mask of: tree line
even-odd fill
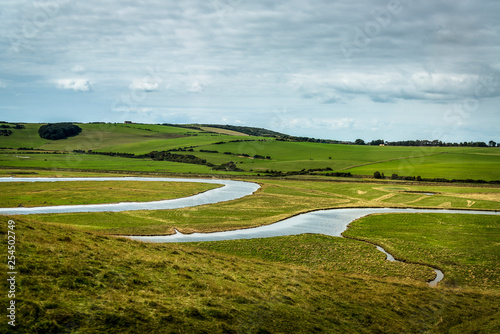
[[[396,146],[413,146],[446,147],[500,147],[500,143],[497,144],[495,141],[491,140],[487,143],[483,142],[476,142],[472,141],[468,142],[461,142],[457,143],[451,142],[445,142],[438,140],[415,140],[393,141],[385,141],[381,139],[373,140],[367,143],[361,139],[356,139],[354,143],[356,145],[372,145],[377,146],[381,145]]]
[[[492,184],[500,184],[500,180],[487,181],[479,179],[457,179],[435,178],[423,178],[420,176],[401,176],[397,174],[393,173],[390,178],[392,180],[403,180],[414,181],[435,182],[458,183],[469,183]],[[378,171],[374,171],[373,178],[378,179],[388,179],[384,174]]]

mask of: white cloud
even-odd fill
[[[56,81],[57,88],[70,90],[82,92],[87,92],[92,90],[91,82],[87,79],[60,79]]]
[[[285,117],[280,119],[280,126],[289,129],[326,129],[333,130],[351,128],[355,123],[355,119],[345,118],[336,119],[320,118],[291,117]]]
[[[142,90],[146,92],[151,92],[156,91],[159,89],[160,83],[156,81],[152,81],[145,79],[141,79],[139,80],[134,80],[128,87],[132,90]]]
[[[6,83],[2,80],[0,80],[0,88],[6,88],[7,87]]]
[[[86,67],[81,65],[76,65],[71,68],[71,71],[75,73],[82,74],[86,72]]]
[[[366,72],[352,71],[341,73],[294,75],[293,86],[302,93],[302,97],[315,99],[321,103],[345,103],[357,96],[367,96],[374,102],[392,102],[396,99],[411,100],[424,100],[439,103],[474,96],[479,89],[483,93],[481,97],[492,96],[497,96],[500,92],[495,89],[494,83],[487,87],[483,87],[487,80],[476,74],[433,72],[419,70],[413,72],[406,70],[397,72],[391,71],[370,73]]]

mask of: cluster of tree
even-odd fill
[[[489,147],[485,142],[462,142],[458,143],[444,142],[437,140],[430,141],[428,140],[409,140],[405,141],[388,142],[385,144],[392,146],[417,146],[452,147]],[[490,146],[494,147],[496,144],[494,141],[490,141]]]
[[[223,152],[223,154],[230,155],[231,155],[250,158],[251,157],[249,154],[243,153],[236,153],[225,151],[227,152]],[[264,156],[256,154],[251,158],[258,159],[265,159],[270,160],[271,158],[271,156]],[[202,151],[201,149],[200,152]]]
[[[398,174],[392,174],[391,177],[392,180],[407,180],[420,181],[423,179],[419,176],[415,177],[416,176],[398,176]],[[373,177],[376,179],[384,179],[386,178],[384,174],[385,173],[380,173],[379,171],[375,171]]]
[[[487,145],[485,142],[461,142],[459,143],[445,142],[438,140],[414,140],[396,141],[388,142],[381,139],[377,139],[372,141],[367,144],[372,145],[379,146],[377,145],[400,146],[415,146],[422,147],[420,146],[437,147],[496,147],[497,143],[491,140]],[[365,141],[361,139],[356,139],[354,143],[356,145],[366,145]]]
[[[278,141],[303,142],[311,142],[315,143],[332,144],[337,144],[348,143],[336,140],[319,139],[307,137],[300,137],[285,135],[282,136],[278,137],[275,139]]]
[[[17,123],[9,123],[4,121],[0,121],[0,128],[5,128],[3,129],[10,128],[17,129],[22,130],[20,129],[25,129],[25,125]]]
[[[65,139],[69,137],[75,136],[81,133],[82,129],[78,126],[71,123],[49,123],[49,124],[41,126],[38,131],[40,137],[46,139],[52,140]]]
[[[213,143],[213,144],[218,145],[230,143],[245,142],[251,142],[258,141],[254,139],[250,139],[248,140],[235,140],[225,141],[221,141]],[[266,141],[264,140],[257,140],[260,141]]]
[[[168,151],[153,151],[147,154],[138,156],[140,158],[150,158],[157,161],[166,161],[177,162],[202,165],[213,166],[212,164],[207,163],[207,159],[202,159],[193,155],[189,155],[178,154],[172,153]]]
[[[149,153],[141,155],[136,155],[131,153],[111,152],[98,152],[90,150],[87,151],[83,150],[73,150],[73,152],[83,154],[92,154],[97,155],[116,156],[120,157],[129,158],[145,159],[149,158],[156,161],[167,161],[201,165],[205,165],[209,167],[213,167],[214,170],[235,171],[244,171],[241,169],[236,167],[235,163],[231,161],[227,163],[216,166],[205,159],[202,159],[193,155],[187,155],[172,153],[169,151],[153,151]]]
[[[423,178],[420,176],[400,176],[397,174],[392,174],[390,180],[404,180],[415,181],[436,182],[459,183],[482,183],[499,184],[500,180],[487,181],[479,179],[457,179],[435,178]],[[386,178],[384,174],[376,171],[373,176],[376,179],[384,179]]]
[[[116,156],[120,157],[129,158],[138,158],[141,156],[136,156],[136,155],[132,153],[114,152],[99,152],[90,150],[86,151],[84,150],[80,150],[76,149],[78,150],[73,150],[74,153],[85,154],[102,155],[116,157]]]
[[[256,155],[253,156],[254,159],[264,159],[271,160],[271,156],[264,156],[256,154]]]
[[[222,164],[213,168],[213,170],[228,171],[235,171],[239,172],[243,171],[242,169],[238,168],[234,162],[232,161],[230,161],[230,162]]]
[[[214,150],[205,150],[201,149],[198,151],[205,153],[219,153],[218,151]]]
[[[332,172],[334,173],[329,173],[323,174],[326,176],[343,177],[352,177],[352,174],[349,172]]]
[[[266,170],[264,173],[274,177],[280,177],[296,175],[322,175],[326,176],[345,177],[352,177],[352,174],[349,172],[336,172],[321,174],[315,173],[317,172],[328,171],[332,171],[331,167],[327,167],[325,168],[307,169],[303,169],[299,171],[290,171],[286,172],[274,170]]]
[[[372,141],[368,143],[368,145],[372,145],[377,146],[385,144],[385,141],[381,139],[376,139],[378,140],[372,140]],[[360,139],[356,139],[354,143],[356,145],[367,145],[364,140]]]
[[[13,131],[10,129],[19,129],[17,130],[25,129],[25,126],[22,124],[10,124],[7,122],[1,121],[0,124],[3,124],[1,125],[0,126],[0,136],[9,136],[13,134]]]

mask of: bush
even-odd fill
[[[78,126],[71,123],[49,123],[49,124],[41,126],[38,131],[41,138],[52,140],[65,139],[69,137],[75,136],[81,133],[82,129]]]

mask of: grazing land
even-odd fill
[[[0,176],[45,177],[123,176],[138,175],[222,177],[257,182],[262,186],[254,195],[228,202],[174,210],[0,216],[0,232],[6,241],[8,219],[16,221],[17,305],[18,333],[135,333],[139,331],[178,333],[374,333],[492,333],[500,331],[499,216],[441,214],[395,214],[373,215],[355,221],[341,238],[318,235],[303,235],[260,239],[178,244],[150,244],[130,240],[119,235],[140,235],[207,232],[253,227],[271,223],[312,210],[347,207],[399,207],[446,208],[469,210],[500,210],[500,185],[476,181],[500,181],[500,148],[369,146],[293,141],[272,133],[251,129],[250,135],[232,128],[136,124],[77,124],[83,129],[79,135],[59,140],[41,139],[37,133],[41,124],[25,124],[25,129],[13,129],[10,136],[0,138]],[[30,183],[5,183],[0,198],[4,207],[103,203],[158,200],[187,196],[218,186],[209,184],[185,183],[93,181],[90,185],[84,182]],[[430,266],[441,268],[446,278],[434,289],[425,284],[435,276]],[[381,245],[404,263],[389,262],[372,244]],[[170,152],[176,161],[154,160],[152,152]],[[423,181],[391,179],[392,174],[422,177]],[[430,182],[440,178],[465,180],[458,182]],[[385,174],[384,179],[373,179],[375,170]],[[7,293],[0,296],[1,305],[8,303]],[[6,321],[0,323],[0,332],[8,331]],[[178,155],[195,156],[182,162]]]
[[[350,145],[313,142],[300,142],[271,136],[251,136],[231,130],[208,127],[184,127],[144,124],[78,124],[83,130],[79,135],[61,140],[49,140],[40,138],[38,130],[42,124],[25,124],[25,129],[12,129],[12,135],[0,138],[0,166],[8,167],[92,170],[208,174],[251,175],[280,175],[290,173],[320,177],[336,172],[341,172],[370,177],[377,171],[389,178],[394,174],[407,177],[412,177],[491,181],[500,180],[500,147],[421,147]],[[154,151],[170,151],[177,154],[190,155],[206,160],[206,164],[185,163],[126,157],[123,155],[145,155]],[[216,169],[212,167],[234,161],[239,172]],[[95,154],[82,154],[90,151]]]
[[[441,269],[446,273],[443,283],[447,286],[454,286],[493,289],[498,291],[500,287],[500,273],[497,266],[500,260],[500,243],[499,218],[494,216],[449,214],[406,214],[374,215],[364,218],[352,223],[344,235],[349,237],[372,242],[380,245],[396,257],[414,263],[425,263]]]
[[[142,181],[102,181],[84,182],[73,181],[69,182],[41,182],[3,183],[2,188],[3,192],[0,195],[0,201],[3,207],[31,207],[61,205],[90,204],[96,204],[126,202],[145,202],[163,200],[189,196],[218,187],[218,185],[194,183],[174,182],[146,182],[146,184],[141,184]]]

